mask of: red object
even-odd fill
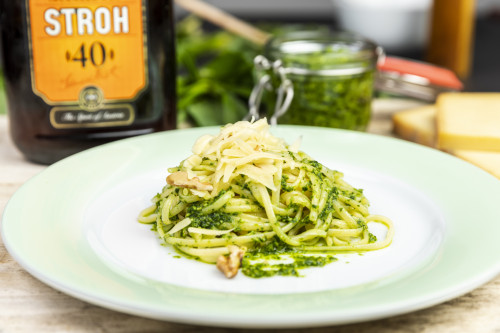
[[[410,60],[394,57],[388,57],[386,56],[383,61],[379,62],[378,67],[378,71],[396,72],[402,75],[407,74],[426,78],[431,84],[456,90],[463,90],[463,84],[457,76],[451,70],[441,67],[426,63]]]

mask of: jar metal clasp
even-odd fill
[[[276,91],[277,95],[274,111],[269,121],[272,126],[277,125],[279,117],[286,113],[293,99],[294,92],[293,88],[293,84],[291,80],[287,78],[286,71],[280,59],[272,62],[262,55],[257,55],[254,60],[254,64],[258,72],[262,72],[267,73],[260,77],[257,83],[254,87],[249,98],[249,112],[244,119],[248,120],[252,119],[256,120],[260,118],[260,114],[259,110],[263,95],[266,90],[270,91],[273,89],[271,72],[279,79],[279,85]]]

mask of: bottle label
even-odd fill
[[[53,106],[50,113],[51,124],[57,128],[70,128],[129,125],[134,121],[135,111],[128,102],[133,101],[148,85],[147,64],[145,0],[63,0],[26,0],[27,16],[29,31],[32,87],[34,92],[48,104]]]

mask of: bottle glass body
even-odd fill
[[[175,95],[175,41],[171,0],[142,0],[126,1],[70,0],[56,3],[44,0],[18,1],[2,1],[0,5],[2,56],[8,106],[8,113],[11,136],[15,144],[27,159],[39,163],[49,164],[82,150],[118,139],[176,128]]]

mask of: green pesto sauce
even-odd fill
[[[356,76],[342,77],[314,77],[296,76],[291,78],[294,84],[294,89],[295,95],[289,109],[280,119],[280,123],[289,124],[319,126],[357,130],[365,130],[369,122],[371,114],[371,104],[374,75],[373,70]]]
[[[375,243],[377,241],[377,237],[370,232],[368,234],[369,239],[369,243]],[[367,230],[368,228],[368,227],[365,222],[361,221],[363,220],[358,220],[357,222],[358,226],[364,228],[362,229]]]
[[[333,201],[337,199],[336,198],[338,195],[338,191],[337,187],[333,187],[330,191],[324,208],[319,215],[318,218],[325,221],[329,214],[334,212]]]
[[[290,192],[294,190],[295,189],[291,186],[289,186],[287,182],[289,178],[288,177],[287,175],[282,175],[281,182],[281,189],[286,192]]]
[[[245,256],[242,261],[241,268],[242,273],[247,276],[253,278],[271,277],[276,275],[285,276],[294,276],[299,277],[301,276],[299,271],[306,268],[315,267],[320,267],[337,260],[334,256],[315,256],[299,254],[289,254],[287,255],[277,255],[281,258],[276,258],[276,255],[270,256],[270,258],[259,256],[259,259],[263,259],[263,261],[253,261],[251,256]]]
[[[312,267],[322,267],[329,263],[338,260],[332,255],[308,255],[292,248],[277,238],[263,246],[245,254],[241,264],[241,272],[246,276],[254,278],[270,277],[278,275],[283,276],[300,276],[300,270]]]
[[[358,74],[346,75],[307,75],[289,74],[288,78],[293,82],[294,96],[288,111],[280,118],[279,122],[285,124],[307,125],[349,129],[362,131],[366,129],[370,119],[375,73],[370,63],[357,63],[361,67],[366,66],[366,71]],[[281,59],[285,66],[300,67],[311,70],[318,70],[334,67],[336,63],[341,67],[351,60],[345,50],[327,48],[316,53],[308,54],[283,54]]]
[[[202,209],[212,204],[227,192],[222,190],[217,196],[209,200],[205,200],[193,203],[188,207],[187,213],[186,217],[189,217],[192,221],[190,225],[191,227],[195,227],[207,229],[211,229],[226,230],[232,228],[233,216],[235,214],[230,214],[219,211],[214,212],[206,214],[202,213]]]
[[[227,213],[217,211],[207,214],[202,214],[198,212],[188,212],[187,217],[189,217],[192,221],[190,225],[191,227],[195,227],[207,229],[226,230],[232,228],[232,215]]]

